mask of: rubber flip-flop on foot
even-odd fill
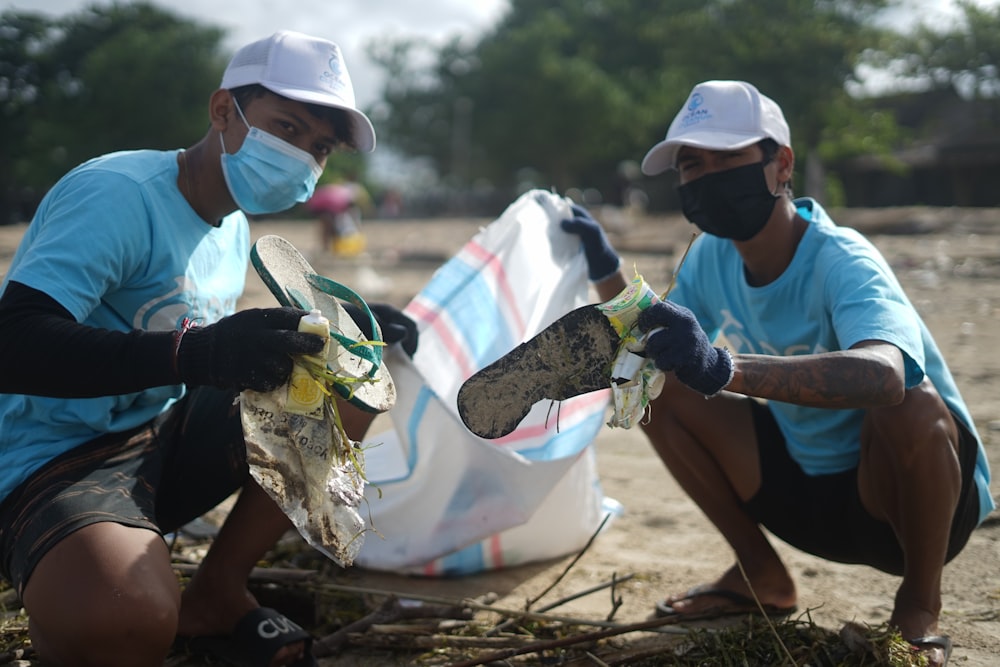
[[[339,345],[330,345],[329,368],[352,381],[333,385],[340,395],[354,405],[368,412],[381,413],[390,409],[396,402],[396,390],[390,374],[382,362],[381,332],[364,300],[348,288],[316,273],[308,262],[290,242],[278,236],[266,235],[257,240],[251,250],[251,261],[259,276],[281,305],[309,310],[319,309],[330,322],[331,335]],[[366,338],[352,318],[341,305],[339,299],[353,303],[370,317],[375,345],[366,344]]]
[[[267,667],[281,648],[300,642],[304,644],[304,657],[293,663],[291,667],[316,667],[317,663],[311,652],[312,638],[309,633],[275,609],[264,607],[259,607],[247,613],[236,625],[231,635],[191,637],[178,637],[174,643],[174,653],[194,656],[220,659],[238,667]]]
[[[620,342],[620,337],[606,316],[593,304],[571,311],[532,338],[468,378],[458,392],[457,403],[460,417],[470,431],[483,438],[496,439],[513,432],[537,402],[545,399],[560,401],[579,395],[610,387],[610,373]]]
[[[944,655],[943,662],[939,663],[929,663],[935,667],[945,667],[948,663],[952,650],[952,643],[949,637],[945,635],[935,635],[906,640],[913,648],[917,652],[925,652],[937,648],[941,649]]]
[[[705,597],[715,597],[725,599],[724,603],[694,612],[677,611],[664,601],[656,602],[654,613],[657,618],[673,617],[684,620],[699,621],[752,614],[761,615],[761,606],[765,615],[772,618],[786,617],[798,610],[795,606],[787,607],[779,607],[775,605],[765,604],[759,606],[753,598],[734,591],[707,587],[695,587],[673,602],[687,601]]]

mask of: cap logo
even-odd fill
[[[342,94],[344,87],[344,78],[343,65],[335,50],[330,56],[328,63],[329,69],[324,71],[320,76],[320,81],[337,94]]]
[[[680,127],[688,127],[709,119],[713,116],[709,110],[701,108],[704,103],[704,98],[701,93],[696,92],[690,96],[687,106],[687,113],[681,118]]]

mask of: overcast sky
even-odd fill
[[[295,30],[327,38],[341,45],[360,105],[368,105],[377,99],[381,86],[380,70],[368,61],[365,54],[365,45],[374,39],[385,37],[422,36],[442,41],[456,35],[475,37],[498,20],[507,6],[507,0],[295,0],[289,3],[278,0],[153,0],[155,4],[202,23],[219,27],[228,32],[224,45],[231,51],[244,44],[266,36],[280,29]],[[94,0],[0,0],[0,8],[42,12],[54,16],[74,13],[91,4]],[[110,4],[102,0],[98,4]]]

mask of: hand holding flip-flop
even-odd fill
[[[727,349],[712,346],[705,333],[690,310],[676,304],[663,300],[651,305],[639,314],[638,327],[648,334],[645,350],[647,356],[653,358],[657,367],[665,371],[672,371],[683,384],[708,397],[718,394],[732,379],[734,371],[732,358]]]

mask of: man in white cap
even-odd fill
[[[990,470],[971,416],[932,337],[879,252],[856,231],[836,226],[815,199],[791,197],[794,158],[788,126],[778,105],[746,81],[709,81],[696,85],[666,134],[646,155],[641,167],[648,176],[676,168],[683,213],[703,231],[685,259],[669,299],[644,310],[638,322],[646,337],[646,355],[668,374],[663,392],[651,405],[643,429],[669,471],[729,542],[746,573],[752,592],[735,564],[713,582],[671,596],[657,605],[656,613],[693,619],[757,611],[755,596],[769,613],[790,614],[798,605],[795,583],[761,527],[801,550],[834,561],[868,565],[901,577],[890,622],[936,666],[946,662],[952,643],[938,632],[943,566],[964,547],[971,532],[995,506],[989,493]],[[578,212],[574,221],[592,264],[615,269],[616,256],[595,222]],[[610,300],[627,284],[620,270],[596,284],[602,300]],[[732,351],[711,343],[721,334]]]
[[[4,281],[0,310],[0,570],[21,597],[28,612],[32,642],[46,665],[161,666],[176,637],[200,638],[236,664],[313,665],[308,634],[280,613],[260,607],[246,589],[250,569],[292,524],[249,475],[236,394],[245,389],[268,391],[287,382],[293,355],[320,351],[323,339],[296,331],[303,310],[274,308],[233,312],[244,287],[250,239],[246,214],[277,213],[309,198],[329,155],[339,150],[371,151],[376,143],[372,124],[356,106],[351,82],[337,44],[298,33],[280,32],[238,50],[209,101],[210,129],[188,150],[119,152],[90,160],[63,177],[46,196],[26,232]],[[241,488],[240,498],[182,596],[163,535],[196,518]],[[342,409],[349,436],[359,439],[373,417],[345,405]]]

